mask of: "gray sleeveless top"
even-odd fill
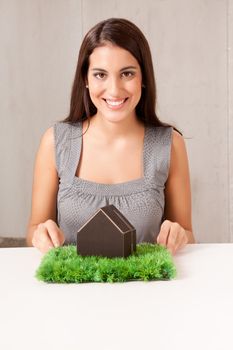
[[[156,238],[159,233],[164,211],[164,189],[169,170],[172,133],[172,127],[146,127],[145,131],[143,155],[144,172],[144,176],[139,179],[117,184],[103,184],[90,181],[75,176],[79,161],[82,147],[82,122],[71,124],[59,122],[54,125],[56,165],[59,178],[59,187],[57,199],[57,223],[63,231],[66,239],[65,244],[75,244],[78,229],[101,207],[111,204],[115,205],[136,229],[136,235],[137,243],[144,242],[149,242],[154,243]]]

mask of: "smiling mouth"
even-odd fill
[[[103,99],[109,107],[117,108],[123,105],[128,99],[129,98],[124,98],[126,99],[111,100],[107,99]]]

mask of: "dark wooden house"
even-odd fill
[[[136,230],[117,208],[113,205],[109,205],[99,209],[78,231],[77,236],[77,251],[80,255],[85,256],[95,255],[109,257],[126,257],[136,250]]]

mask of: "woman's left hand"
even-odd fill
[[[168,220],[165,220],[162,224],[160,230],[160,231],[157,237],[157,243],[161,245],[166,247],[171,253],[171,254],[175,254],[177,250],[178,250],[185,246],[188,242],[188,237],[185,229],[177,223],[176,222],[172,222]]]

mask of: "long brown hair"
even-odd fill
[[[89,57],[95,48],[106,45],[107,41],[130,52],[137,60],[140,66],[142,74],[142,91],[141,98],[136,108],[136,115],[145,125],[164,126],[169,125],[160,121],[156,114],[156,89],[153,66],[151,54],[148,42],[139,28],[134,24],[128,20],[121,18],[110,18],[97,24],[91,29],[87,33],[84,38],[80,48],[77,66],[72,89],[69,114],[64,122],[74,123],[78,121],[87,119],[96,114],[97,110],[90,98],[88,89],[85,87],[87,74],[89,66]]]

